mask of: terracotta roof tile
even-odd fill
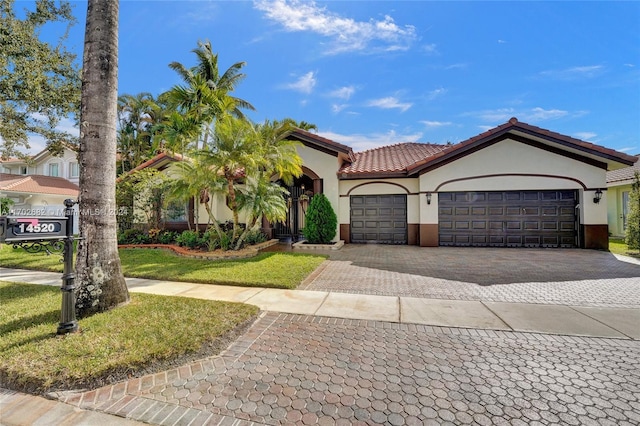
[[[633,166],[612,171],[607,172],[606,176],[606,180],[608,184],[618,182],[628,181],[633,179],[636,172],[640,173],[640,159]]]
[[[446,145],[442,145],[419,143],[401,143],[382,147],[361,152],[355,153],[355,162],[346,165],[338,172],[341,174],[353,175],[379,173],[385,174],[392,173],[405,173],[408,167],[424,159],[437,154],[446,148]]]
[[[0,190],[8,192],[35,193],[40,194],[65,195],[77,197],[79,193],[79,187],[75,184],[63,178],[39,175],[17,175],[0,173]]]

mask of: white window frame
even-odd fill
[[[49,163],[47,167],[48,176],[55,177],[60,177],[60,172],[61,170],[60,163],[55,162],[57,163]],[[55,165],[56,170],[56,174],[52,174],[52,169]]]
[[[69,165],[69,177],[72,178],[78,178],[79,176],[79,164],[76,162],[70,162]]]

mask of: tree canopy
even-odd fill
[[[80,96],[80,71],[75,61],[76,55],[67,50],[64,44],[70,26],[75,23],[70,2],[66,1],[36,0],[34,10],[25,10],[23,19],[17,15],[13,0],[0,0],[0,73],[0,157],[24,156],[20,149],[29,149],[29,136],[33,134],[41,135],[47,142],[49,149],[54,153],[60,153],[65,143],[74,145],[78,142],[74,136],[57,128],[61,119],[66,118],[79,112]],[[56,23],[67,23],[66,31],[61,35],[55,47],[39,38],[44,25]]]

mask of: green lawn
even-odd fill
[[[634,251],[629,250],[627,245],[624,240],[625,239],[619,238],[609,238],[609,251],[613,253],[634,257],[640,258],[640,252]]]
[[[132,277],[217,284],[291,289],[298,285],[325,260],[325,256],[293,253],[261,253],[252,258],[235,260],[210,260],[181,257],[167,250],[141,249],[120,249],[120,256],[125,276]],[[13,249],[9,246],[0,246],[0,266],[61,272],[63,267],[60,261],[61,255],[30,254],[21,249]]]
[[[250,305],[176,297],[134,294],[129,304],[111,311],[91,316],[80,321],[81,332],[56,337],[61,301],[60,289],[53,287],[0,281],[0,382],[6,387],[38,393],[48,390],[98,386],[109,380],[120,380],[139,371],[149,371],[167,367],[177,360],[185,361],[219,353],[242,327],[249,324],[258,313],[258,308]]]

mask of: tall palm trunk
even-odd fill
[[[118,18],[119,0],[88,0],[84,48],[80,129],[80,229],[81,238],[76,267],[79,286],[77,293],[77,309],[79,317],[107,310],[129,301],[129,295],[121,269],[117,246],[115,189],[116,173],[116,145],[118,54]]]

